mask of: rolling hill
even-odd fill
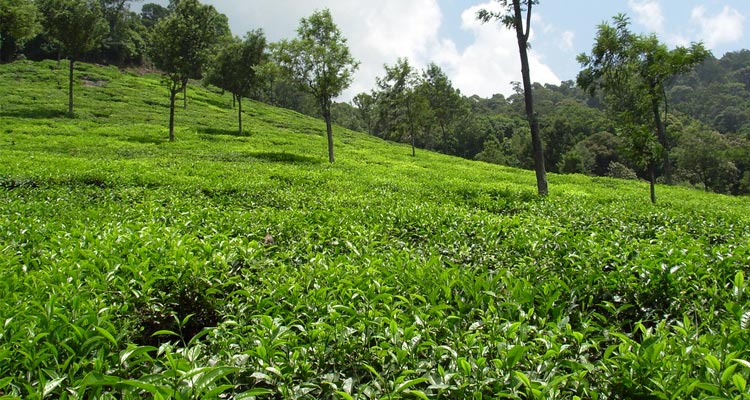
[[[658,205],[649,204],[647,183],[573,175],[550,175],[550,197],[536,198],[533,173],[421,151],[411,158],[411,148],[340,128],[334,130],[337,163],[327,163],[323,121],[255,102],[247,102],[244,136],[237,135],[230,95],[192,83],[187,92],[187,108],[176,111],[177,142],[167,142],[168,98],[158,76],[81,63],[77,73],[76,118],[66,118],[66,69],[55,61],[0,64],[0,344],[0,398],[347,398],[515,398],[604,399],[627,398],[747,398],[750,375],[750,288],[746,278],[750,273],[750,200],[675,187],[657,187]]]

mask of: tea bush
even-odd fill
[[[546,200],[535,197],[530,172],[422,152],[411,158],[410,148],[336,128],[337,163],[327,164],[323,122],[249,101],[246,136],[236,136],[230,97],[191,83],[187,110],[177,110],[177,142],[168,144],[165,125],[167,93],[157,77],[82,64],[77,82],[96,80],[97,85],[80,85],[77,117],[65,118],[64,68],[53,62],[19,62],[0,66],[0,320],[0,398],[194,399],[227,398],[456,399],[506,398],[525,399],[714,398],[749,399],[750,359],[750,261],[748,200],[659,186],[660,204],[650,205],[646,183],[575,175],[549,177],[553,193]]]

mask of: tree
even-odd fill
[[[99,2],[95,0],[38,0],[37,4],[43,17],[43,25],[47,35],[58,43],[63,53],[69,60],[69,91],[68,114],[72,116],[74,111],[73,96],[73,85],[74,63],[85,53],[97,47],[108,30],[107,25],[102,16],[102,11]]]
[[[109,33],[105,38],[102,45],[102,58],[108,62],[113,62],[121,65],[142,62],[142,57],[145,50],[145,41],[146,31],[145,27],[136,13],[130,11],[130,4],[134,0],[99,0],[102,8],[104,17],[109,27]]]
[[[156,25],[159,21],[169,15],[169,9],[158,4],[154,3],[147,3],[142,6],[141,11],[141,20],[144,26],[149,29]]]
[[[409,139],[412,147],[412,156],[416,155],[416,142],[419,129],[429,117],[429,105],[425,96],[418,90],[421,85],[421,78],[419,74],[409,63],[408,59],[399,58],[393,66],[385,65],[385,76],[377,79],[378,92],[376,96],[379,104],[379,121],[384,136],[393,139],[402,140]]]
[[[370,94],[366,93],[361,93],[354,97],[353,102],[357,109],[360,118],[364,124],[368,134],[372,134],[372,129],[373,119],[375,115],[376,102],[374,96]]]
[[[175,102],[177,94],[186,89],[189,79],[201,78],[203,68],[211,57],[210,50],[218,38],[215,27],[215,19],[218,15],[212,6],[203,5],[197,0],[181,0],[170,15],[162,19],[154,26],[151,38],[151,58],[155,66],[163,72],[165,83],[169,90],[170,98],[169,141],[175,141],[174,122]]]
[[[430,63],[427,68],[422,72],[421,89],[428,102],[432,115],[432,120],[438,125],[441,134],[440,141],[440,146],[442,153],[451,154],[455,149],[453,141],[455,137],[451,137],[451,128],[453,124],[468,112],[468,108],[463,100],[460,91],[454,88],[451,82],[441,68],[434,63]]]
[[[275,56],[279,64],[294,81],[300,89],[311,93],[316,99],[319,105],[326,124],[328,145],[329,161],[334,163],[334,154],[331,111],[332,100],[351,84],[352,76],[359,64],[351,55],[347,45],[347,41],[334,23],[329,10],[326,9],[314,12],[309,18],[303,18],[297,30],[298,38],[293,40],[283,40],[275,45]]]
[[[237,38],[230,44],[224,47],[218,54],[213,64],[208,81],[233,94],[238,101],[238,117],[239,135],[243,134],[242,117],[242,98],[251,96],[260,89],[260,76],[256,72],[256,68],[265,61],[266,38],[262,30],[256,30],[248,32],[244,40]]]
[[[579,74],[577,80],[579,86],[593,94],[597,91],[602,91],[609,108],[618,118],[623,132],[632,136],[625,141],[631,145],[631,156],[639,157],[634,162],[647,167],[651,185],[651,201],[656,202],[654,187],[657,161],[661,160],[667,184],[672,182],[669,154],[670,147],[665,125],[668,110],[665,86],[674,76],[687,72],[711,54],[700,44],[693,44],[690,48],[678,47],[670,51],[653,35],[635,35],[628,29],[629,21],[625,15],[621,14],[613,18],[614,26],[604,23],[599,26],[591,55],[581,54],[578,59],[584,69]],[[656,144],[645,135],[650,129],[658,139]]]
[[[0,3],[0,62],[7,60],[12,61],[15,57],[17,48],[19,43],[34,36],[40,30],[39,21],[38,10],[34,2],[27,0],[2,0]]]
[[[687,176],[689,182],[693,184],[701,184],[706,191],[710,190],[721,193],[730,193],[737,184],[740,177],[740,172],[729,154],[733,147],[731,142],[723,135],[698,124],[694,123],[688,125],[680,138],[676,153],[677,165]]]
[[[498,0],[504,10],[498,12],[482,9],[477,14],[477,18],[485,23],[494,19],[502,22],[507,28],[515,30],[520,54],[524,96],[526,113],[531,132],[534,167],[536,175],[538,194],[545,197],[548,193],[548,189],[544,159],[544,152],[539,128],[538,117],[534,110],[534,104],[530,74],[528,55],[530,28],[532,12],[532,6],[540,2],[536,0]],[[525,25],[524,22],[524,11],[525,13]]]

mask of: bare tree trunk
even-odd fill
[[[174,127],[174,120],[175,108],[176,96],[179,88],[174,87],[170,89],[170,106],[169,129],[169,142],[175,142]]]
[[[73,86],[74,78],[74,64],[75,62],[72,56],[69,61],[69,76],[68,111],[68,115],[72,117],[74,112],[74,104],[73,99],[74,95],[73,92],[74,90]]]
[[[320,102],[322,109],[323,116],[326,124],[327,134],[329,161],[330,163],[334,163],[335,160],[334,155],[334,148],[332,132],[331,107],[330,103],[330,99],[320,99]]]
[[[665,122],[662,120],[658,102],[656,95],[652,95],[652,109],[657,130],[657,137],[663,148],[663,165],[665,180],[666,184],[671,185],[673,184],[672,177],[672,171],[669,153],[669,141],[666,132]]]
[[[652,162],[649,167],[650,181],[650,194],[651,202],[656,205],[655,183],[655,166],[653,162]]]
[[[238,115],[239,131],[239,135],[243,135],[242,116],[242,98],[239,96],[235,96],[237,97],[238,109]]]
[[[546,196],[548,193],[548,189],[544,159],[543,149],[538,121],[534,108],[530,71],[527,49],[528,49],[529,25],[531,17],[531,1],[527,0],[527,10],[526,33],[524,30],[521,6],[521,0],[513,0],[514,12],[514,22],[521,60],[524,92],[525,105],[527,117],[530,127],[532,139],[532,145],[538,192],[539,196]]]
[[[184,84],[182,89],[183,95],[183,109],[187,110],[187,86],[188,85]]]

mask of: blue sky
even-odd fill
[[[252,0],[203,0],[228,16],[233,33],[241,36],[250,29],[263,28],[270,41],[294,37],[300,18],[310,15],[316,9],[329,7],[335,21],[349,41],[350,48],[361,64],[351,88],[342,95],[341,100],[349,100],[354,94],[374,88],[375,78],[383,74],[383,63],[392,64],[399,57],[406,57],[419,68],[433,61],[443,68],[456,86],[466,95],[477,94],[486,98],[495,93],[511,94],[511,82],[520,80],[520,68],[514,34],[495,23],[482,25],[474,17],[478,9],[496,7],[498,2],[491,0]],[[631,29],[637,32],[654,33],[670,47],[701,41],[719,58],[726,52],[750,47],[750,0],[542,0],[534,9],[531,58],[532,80],[547,83],[558,83],[562,80],[574,79],[580,67],[574,59],[577,54],[590,51],[598,25],[619,13],[626,13],[632,20]],[[164,5],[166,0],[156,0]]]

